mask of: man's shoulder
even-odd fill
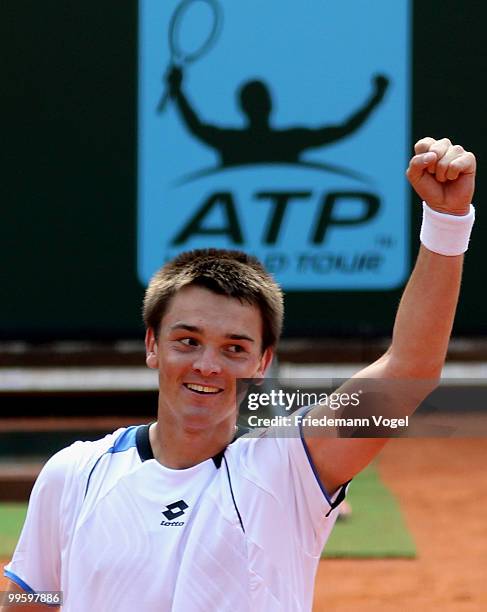
[[[80,475],[91,470],[93,466],[104,454],[113,450],[121,439],[126,438],[138,427],[133,425],[132,427],[120,428],[102,438],[92,441],[77,441],[57,452],[46,463],[42,471],[43,477],[52,480],[65,479],[68,474],[73,475],[78,474]]]
[[[291,452],[290,445],[296,442],[285,435],[278,428],[269,427],[267,428],[253,429],[240,437],[227,447],[226,454],[234,464],[244,471],[253,473],[256,477],[264,472],[272,472],[277,468],[281,469],[288,464],[288,457]]]

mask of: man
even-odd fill
[[[370,462],[384,444],[385,439],[343,439],[315,435],[311,428],[296,427],[295,435],[280,437],[270,430],[255,438],[236,437],[236,379],[263,377],[271,362],[282,322],[282,297],[276,284],[256,261],[239,252],[211,251],[183,254],[156,274],[147,289],[144,306],[147,365],[159,372],[158,420],[150,426],[123,428],[97,442],[78,442],[56,454],[46,465],[34,487],[24,528],[13,559],[4,572],[12,581],[12,590],[63,591],[65,610],[168,610],[178,611],[311,610],[313,582],[321,550],[332,529],[346,483]],[[356,377],[377,380],[438,380],[444,362],[459,292],[463,256],[473,221],[472,199],[476,164],[474,156],[445,139],[426,138],[418,142],[406,175],[425,204],[420,253],[397,313],[391,346],[382,357],[359,373]],[[307,414],[319,417],[325,408],[315,405]],[[356,378],[346,383],[353,390]]]
[[[226,128],[206,123],[201,120],[189,101],[182,88],[183,72],[181,68],[175,66],[170,72],[167,79],[170,94],[187,128],[193,135],[218,153],[221,167],[269,162],[306,163],[301,159],[301,154],[308,149],[325,146],[350,136],[364,124],[383,99],[390,83],[385,75],[376,75],[373,80],[373,90],[367,100],[343,122],[314,128],[300,127],[277,129],[272,126],[271,119],[273,105],[270,91],[265,83],[258,80],[246,82],[240,87],[238,96],[240,109],[245,117],[245,127]]]

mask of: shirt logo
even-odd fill
[[[184,525],[184,522],[171,522],[184,514],[186,509],[189,507],[184,500],[180,500],[169,504],[166,506],[166,510],[161,513],[166,517],[167,521],[162,521],[160,525],[167,526],[180,526]]]

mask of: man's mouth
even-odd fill
[[[222,391],[222,389],[218,387],[202,385],[191,383],[184,383],[184,386],[188,389],[194,392],[201,394],[216,394]]]

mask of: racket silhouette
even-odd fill
[[[173,13],[170,20],[168,30],[168,38],[170,53],[170,61],[165,73],[166,77],[174,67],[182,67],[194,62],[206,54],[215,43],[221,31],[222,17],[222,11],[216,0],[182,0]],[[206,26],[205,36],[192,48],[184,44],[182,33],[183,26],[195,17],[197,5],[206,5],[210,10],[210,19]],[[157,107],[157,112],[162,112],[166,107],[170,94],[169,89],[166,87]]]

